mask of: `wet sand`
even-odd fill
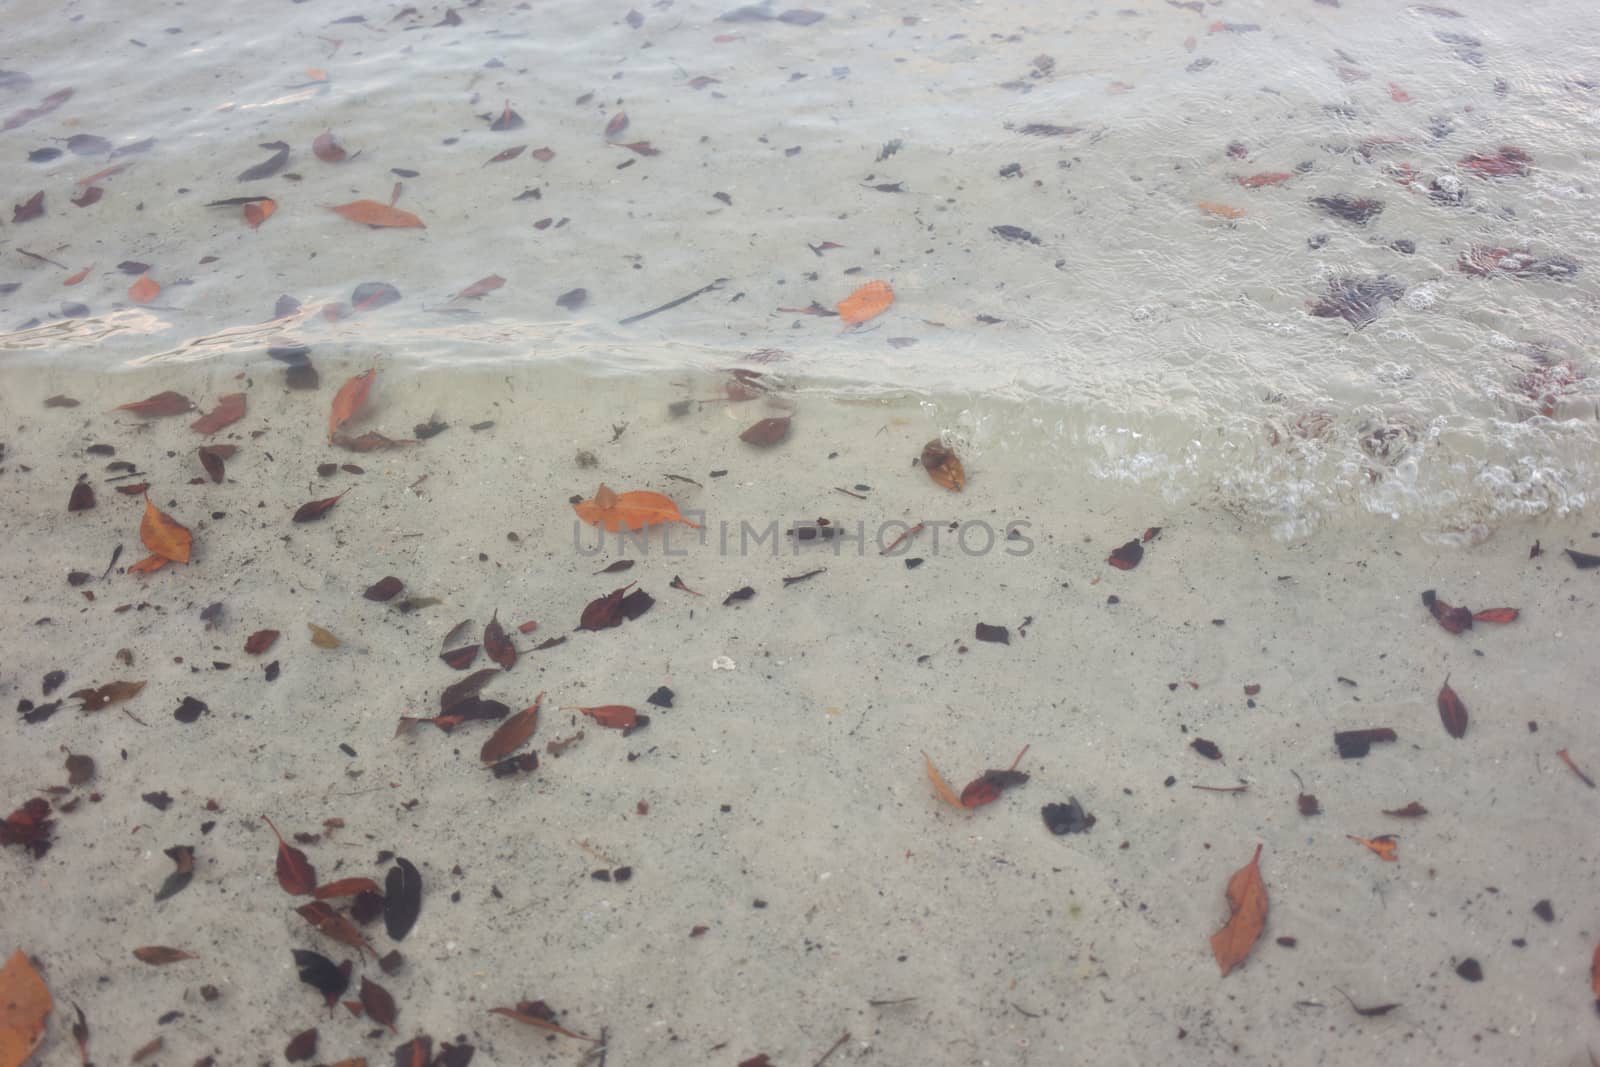
[[[1308,1062],[1575,1062],[1593,1042],[1594,870],[1586,849],[1600,796],[1555,757],[1564,748],[1592,775],[1600,761],[1587,721],[1600,667],[1577,651],[1595,607],[1595,580],[1560,551],[1594,549],[1591,529],[1576,521],[1509,525],[1473,547],[1444,548],[1375,517],[1289,544],[1218,506],[1166,506],[1148,493],[1068,476],[1035,456],[957,437],[967,489],[948,493],[914,463],[925,443],[961,420],[909,398],[855,404],[795,390],[728,403],[722,377],[587,379],[561,367],[380,373],[352,429],[403,438],[436,416],[450,428],[413,447],[354,455],[325,443],[335,388],[371,363],[317,358],[320,389],[285,390],[282,365],[263,358],[120,374],[5,370],[3,474],[5,700],[39,702],[46,672],[67,672],[53,699],[119,679],[147,684],[128,702],[5,726],[6,811],[43,795],[60,811],[47,855],[0,849],[1,949],[33,953],[59,1005],[38,1063],[76,1064],[69,1004],[85,1010],[95,1060],[117,1063],[160,1034],[159,1062],[275,1062],[294,1033],[319,1027],[318,1061],[388,1062],[402,1039],[466,1037],[481,1064],[582,1063],[590,1046],[487,1013],[542,998],[569,1030],[607,1038],[607,1063],[814,1063],[848,1032],[827,1063]],[[336,1008],[296,978],[291,949],[356,958],[299,917],[274,876],[275,841],[262,816],[303,844],[321,880],[386,874],[388,851],[413,861],[425,884],[420,920],[397,945],[378,922],[363,928],[379,954],[401,949],[398,972],[355,966],[394,995],[398,1035]],[[497,612],[522,654],[482,692],[516,710],[545,694],[536,771],[497,780],[477,760],[492,722],[394,736],[401,716],[435,715],[441,689],[463,677],[438,659],[446,631]],[[713,530],[704,545],[676,526],[668,544],[580,554],[569,499],[601,484],[665,493]],[[823,517],[843,526],[926,523],[900,555],[819,544],[737,552],[737,529]],[[1271,913],[1243,966],[1221,979],[1207,941],[1229,917],[1223,887],[1260,844]],[[135,576],[142,500],[115,493],[113,462],[133,462],[159,508],[194,531],[192,562]],[[182,417],[146,420],[108,410],[170,388],[209,409],[221,393],[245,392],[247,416],[208,440]],[[957,788],[1026,747],[1027,781],[970,813],[942,803],[923,771],[924,750]],[[611,630],[574,631],[585,604],[630,581],[656,598],[648,612]],[[1445,633],[1419,600],[1430,587],[1451,604],[1522,609],[1516,622]],[[625,737],[564,708],[613,704],[648,712],[650,725]],[[1074,797],[1097,821],[1086,833],[1052,836],[1039,809]],[[441,603],[406,612],[362,593],[388,574]],[[1383,725],[1399,739],[1342,761],[1333,732]],[[1447,676],[1471,712],[1464,738],[1447,735],[1434,701]],[[737,436],[760,417],[793,414],[789,438],[763,450]],[[193,883],[159,903],[173,845],[194,846]],[[197,445],[236,444],[221,485],[203,478]],[[1107,566],[1110,551],[1160,526],[1132,571]],[[199,958],[151,968],[131,954],[143,945],[176,946]],[[95,759],[95,779],[64,791],[66,750]],[[347,490],[322,521],[295,524],[296,507]],[[1399,835],[1392,864],[1345,836]],[[264,656],[245,654],[245,638],[264,627],[283,634]],[[93,509],[66,512],[80,474],[94,487]],[[1009,644],[975,640],[977,624],[1007,627]],[[173,714],[191,696],[209,709],[186,725]],[[310,622],[343,640],[331,651],[310,642]],[[585,738],[556,758],[544,746],[583,729]],[[663,685],[675,693],[670,710],[645,703]],[[1300,814],[1301,781],[1322,814]],[[1384,816],[1417,800],[1424,818]],[[365,469],[318,476],[329,461]]]

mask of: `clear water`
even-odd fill
[[[1600,48],[1588,4],[1229,3],[1224,5],[850,4],[817,7],[821,19],[726,18],[722,3],[596,4],[401,5],[16,3],[8,10],[0,107],[8,117],[70,87],[70,100],[0,135],[0,181],[16,205],[43,190],[44,216],[0,228],[0,356],[8,365],[82,363],[119,369],[177,361],[260,361],[270,345],[309,345],[317,356],[384,356],[389,367],[569,361],[601,376],[747,366],[821,393],[915,393],[969,448],[1227,508],[1295,537],[1338,515],[1390,515],[1433,537],[1474,540],[1510,518],[1574,512],[1600,487],[1597,449],[1595,151],[1600,113]],[[894,286],[894,308],[861,327],[783,309],[830,308],[869,278]],[[427,228],[369,230],[326,209],[362,198],[388,203],[399,182],[398,204]],[[400,301],[331,321],[322,311],[368,281],[394,285]],[[1462,160],[1510,145],[1527,155],[1528,173],[1485,177]],[[163,291],[144,307],[129,303],[123,260],[147,263]],[[204,205],[238,196],[272,196],[278,211],[253,231],[234,207]],[[1382,201],[1364,224],[1330,216],[1312,197]],[[238,177],[281,142],[291,149],[281,173],[249,182]],[[75,207],[82,179],[120,162],[97,203]],[[115,157],[92,141],[81,155],[65,140],[78,133],[149,150]],[[1313,315],[1317,303],[1365,286],[1342,318]],[[332,164],[312,153],[326,129],[350,155]],[[451,298],[490,274],[506,284],[476,301]],[[696,299],[638,322],[622,321],[708,285]],[[1248,188],[1239,179],[1285,172],[1292,178]],[[508,106],[524,125],[490,129]],[[577,308],[556,301],[578,287],[588,295]],[[284,295],[300,309],[274,319]]]

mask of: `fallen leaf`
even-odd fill
[[[1459,634],[1472,627],[1474,619],[1472,612],[1464,607],[1454,607],[1438,598],[1435,591],[1430,589],[1421,594],[1422,601],[1442,628],[1453,634]]]
[[[400,593],[404,587],[404,581],[393,575],[385,577],[367,588],[362,594],[365,599],[375,602],[387,602]]]
[[[129,299],[136,304],[147,304],[154,300],[161,292],[161,286],[147,274],[137,279],[130,287],[127,293]]]
[[[311,623],[307,623],[310,632],[312,643],[317,647],[329,650],[339,648],[343,642],[334,634],[321,626]]]
[[[69,497],[68,512],[78,512],[94,508],[96,501],[91,485],[86,482],[76,482]]]
[[[98,202],[104,196],[104,189],[98,186],[90,185],[77,197],[71,198],[71,202],[76,206],[83,208],[90,206]]]
[[[593,719],[601,726],[625,731],[633,729],[640,723],[636,709],[628,706],[614,705],[592,707],[565,708],[562,710],[576,710]]]
[[[699,525],[682,518],[677,506],[664,495],[648,491],[636,490],[619,494],[602,484],[592,499],[572,505],[579,518],[586,523],[601,526],[608,532],[616,533],[624,526],[634,532],[651,525],[677,522],[697,529]]]
[[[0,1063],[8,1067],[23,1067],[42,1040],[54,1003],[50,991],[23,951],[17,949],[0,969]]]
[[[242,210],[243,218],[252,229],[257,229],[276,212],[278,204],[275,200],[268,198],[263,198],[244,204]]]
[[[1108,564],[1120,570],[1130,570],[1136,568],[1142,559],[1144,551],[1142,543],[1136,539],[1128,542],[1114,549],[1106,560]]]
[[[337,163],[346,159],[347,153],[345,149],[338,144],[330,130],[325,130],[313,140],[313,152],[319,160],[329,163]]]
[[[342,205],[332,206],[331,210],[352,221],[377,228],[426,228],[422,220],[412,213],[369,199],[364,199]]]
[[[628,149],[642,156],[649,157],[661,154],[659,149],[654,148],[648,140],[628,143],[610,142],[614,145]]]
[[[1350,840],[1358,842],[1372,851],[1386,862],[1397,862],[1397,838],[1393,835],[1384,835],[1371,839],[1366,839],[1350,835],[1346,835]]]
[[[490,623],[486,625],[483,637],[482,646],[489,658],[499,664],[503,670],[511,670],[517,659],[516,649],[498,622],[497,610],[492,617]]]
[[[465,670],[470,667],[475,660],[480,648],[478,644],[445,651],[441,653],[440,658],[454,670]]]
[[[625,112],[619,111],[610,119],[605,127],[603,135],[607,138],[612,138],[623,131],[629,125],[629,119]]]
[[[368,1016],[380,1024],[388,1027],[392,1033],[398,1034],[394,1022],[398,1012],[397,1006],[391,994],[378,984],[363,976],[359,992],[359,999]]]
[[[146,509],[140,525],[140,540],[152,554],[149,558],[167,562],[187,563],[190,559],[192,544],[192,535],[189,530],[155,507],[146,494]],[[152,572],[163,564],[159,562],[146,569]],[[135,564],[131,569],[140,570],[140,564]]]
[[[484,744],[480,752],[480,761],[492,764],[508,756],[528,740],[536,731],[539,709],[544,695],[542,691],[536,698],[534,704],[507,718]]]
[[[146,946],[133,949],[134,956],[146,964],[158,966],[181,961],[199,958],[192,954],[179,949],[166,946]]]
[[[401,941],[407,936],[420,914],[422,886],[419,870],[405,857],[396,857],[395,863],[386,876],[384,899],[384,917],[386,933],[392,940]]]
[[[251,634],[247,639],[244,647],[246,652],[251,655],[259,655],[270,649],[279,637],[279,631],[271,629],[263,629]]]
[[[924,751],[926,773],[938,796],[948,804],[959,809],[968,810],[931,761],[931,757]]]
[[[997,801],[1005,789],[1024,784],[1029,780],[1029,774],[1015,770],[1030,746],[1024,746],[1009,769],[1001,770],[989,770],[966,786],[959,797],[960,806],[967,809],[973,809]]]
[[[1427,815],[1427,810],[1420,802],[1412,801],[1402,808],[1396,809],[1383,809],[1383,814],[1395,817],[1413,818]]]
[[[314,901],[296,908],[297,913],[326,936],[357,950],[364,956],[371,947],[357,927],[348,919],[334,911],[329,905],[321,901]]]
[[[1510,608],[1497,608],[1493,609],[1486,609],[1473,613],[1473,621],[1503,624],[1512,622],[1519,618],[1520,613],[1518,609]]]
[[[44,213],[43,203],[44,197],[44,191],[39,191],[27,200],[14,206],[13,223],[19,223],[29,221],[41,217]]]
[[[27,849],[37,858],[42,858],[47,854],[54,842],[51,836],[53,821],[50,816],[52,810],[48,801],[43,798],[36,797],[31,799],[10,814],[4,821],[0,821],[0,846],[17,845]]]
[[[522,145],[506,149],[498,153],[482,165],[485,166],[496,163],[509,161],[518,157],[527,149],[527,145]]]
[[[634,583],[629,584],[591,602],[585,607],[581,615],[579,629],[595,631],[620,626],[623,621],[636,619],[647,611],[654,603],[654,598],[642,590],[627,593]]]
[[[554,1014],[541,1002],[521,1002],[514,1008],[500,1008],[490,1009],[491,1013],[507,1017],[525,1025],[595,1044],[600,1044],[599,1040],[585,1036],[563,1028],[552,1021]]]
[[[837,312],[842,321],[852,325],[867,321],[886,311],[894,302],[894,292],[887,282],[874,280],[866,283],[856,289],[837,305]]]
[[[1268,912],[1268,896],[1260,873],[1259,862],[1263,846],[1259,843],[1251,861],[1231,876],[1226,888],[1226,894],[1231,913],[1229,922],[1211,938],[1211,946],[1223,977],[1243,963],[1261,934]]]
[[[372,368],[362,374],[352,377],[341,386],[333,399],[329,423],[329,436],[330,442],[338,430],[355,415],[365,402],[375,379],[377,368]]]
[[[328,1006],[333,1008],[348,987],[351,968],[349,961],[337,966],[330,959],[310,950],[294,949],[292,955],[298,970],[299,980],[322,993]]]
[[[782,416],[763,419],[755,423],[740,434],[740,439],[747,443],[761,447],[770,447],[779,443],[788,437],[792,416]]]
[[[370,431],[354,437],[344,434],[335,434],[329,441],[334,445],[351,451],[364,453],[378,450],[398,448],[416,444],[416,440],[398,440],[389,438],[380,433]]]
[[[127,700],[138,694],[146,685],[145,681],[119,681],[104,684],[97,688],[80,689],[68,695],[81,701],[81,710],[85,712],[98,711],[114,703],[119,703]]]
[[[1570,549],[1563,550],[1569,557],[1577,569],[1584,570],[1600,567],[1600,555],[1589,554]]]
[[[1278,184],[1294,178],[1295,174],[1291,172],[1267,172],[1237,179],[1238,183],[1247,188],[1256,188]]]
[[[1204,212],[1213,216],[1230,220],[1236,220],[1245,216],[1245,211],[1217,202],[1200,201],[1197,206]]]
[[[244,393],[233,393],[222,396],[213,410],[191,424],[191,429],[203,434],[212,434],[243,418],[246,413],[246,399]]]
[[[1437,703],[1441,721],[1447,733],[1458,740],[1464,736],[1468,725],[1468,713],[1464,704],[1454,690],[1449,686],[1447,678],[1437,697]]]
[[[922,451],[920,460],[923,467],[935,483],[953,491],[963,491],[965,482],[964,468],[954,451],[947,446],[939,439],[935,438],[927,443]]]
[[[126,411],[141,417],[158,417],[182,414],[195,410],[195,405],[186,397],[174,391],[165,391],[138,401],[118,406],[111,410]]]
[[[490,130],[498,132],[502,132],[519,128],[524,125],[524,120],[507,104],[501,114],[491,122]]]
[[[235,446],[229,445],[199,446],[197,453],[202,466],[213,482],[219,484],[224,481],[226,473],[226,460],[236,452]]]
[[[315,870],[304,852],[288,844],[277,830],[270,818],[262,816],[277,837],[276,874],[281,887],[291,895],[310,895],[314,893],[317,883]]]
[[[455,295],[454,299],[459,300],[478,299],[489,293],[499,289],[505,284],[505,279],[498,275],[490,275],[474,283]]]
[[[69,287],[77,285],[86,279],[93,269],[93,266],[84,268],[70,276],[63,281],[63,286]]]
[[[354,896],[360,893],[367,892],[378,894],[382,892],[381,888],[373,879],[364,877],[351,877],[316,886],[313,894],[317,900],[323,900]]]
[[[345,493],[341,493],[335,496],[308,502],[300,506],[295,512],[292,518],[292,522],[303,523],[321,520],[335,506]]]

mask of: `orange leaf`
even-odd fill
[[[1366,839],[1350,835],[1345,835],[1351,840],[1358,842],[1371,850],[1386,862],[1397,862],[1397,838],[1392,835],[1382,835],[1373,839]]]
[[[152,965],[163,965],[186,960],[199,958],[194,955],[182,950],[166,946],[145,946],[133,950],[133,954],[144,963]]]
[[[323,901],[314,901],[296,908],[296,912],[325,935],[357,950],[363,957],[371,947],[354,923],[339,914]]]
[[[486,763],[496,762],[513,752],[530,738],[536,731],[538,712],[544,695],[542,691],[536,698],[534,704],[507,718],[482,747],[479,758]]]
[[[608,705],[604,706],[568,708],[562,710],[577,710],[595,720],[599,725],[620,730],[630,730],[638,725],[638,716],[635,708],[619,705]]]
[[[262,816],[278,839],[278,850],[276,860],[276,874],[281,887],[291,895],[311,895],[315,890],[317,882],[314,869],[303,851],[291,846],[286,842],[268,817]]]
[[[154,300],[161,292],[161,286],[146,274],[135,281],[128,291],[128,299],[137,304],[147,304]]]
[[[968,810],[954,791],[933,764],[928,754],[924,751],[927,775],[939,797],[952,806],[962,810]]]
[[[1261,933],[1268,913],[1268,896],[1258,868],[1262,847],[1259,843],[1251,861],[1231,876],[1225,891],[1232,915],[1226,925],[1211,938],[1212,950],[1224,977],[1245,960]]]
[[[160,417],[186,413],[195,409],[194,404],[183,395],[169,390],[151,396],[139,401],[117,406],[111,410],[128,411],[140,417]]]
[[[1241,210],[1222,203],[1201,201],[1197,205],[1202,211],[1217,217],[1233,220],[1243,217],[1245,213]]]
[[[246,413],[245,393],[232,393],[221,397],[216,408],[191,424],[191,429],[204,434],[212,434],[243,418]]]
[[[572,505],[582,522],[602,526],[606,531],[616,533],[624,525],[632,532],[650,525],[678,522],[696,528],[700,526],[681,517],[678,507],[667,496],[649,491],[631,491],[618,494],[602,484],[593,499]]]
[[[1502,624],[1513,622],[1519,617],[1520,613],[1518,609],[1512,608],[1483,609],[1473,614],[1474,621]]]
[[[153,573],[166,565],[169,561],[159,556],[151,555],[129,566],[129,570],[134,573]]]
[[[64,280],[63,285],[68,287],[77,285],[84,281],[93,269],[92,265],[83,269]]]
[[[489,1010],[494,1014],[498,1014],[526,1025],[576,1039],[599,1044],[598,1040],[571,1031],[529,1012],[511,1008],[497,1008]]]
[[[964,488],[965,480],[964,468],[955,453],[937,438],[926,443],[921,455],[922,466],[936,483],[952,491],[960,491]]]
[[[273,215],[277,209],[277,202],[269,198],[261,199],[243,205],[243,218],[252,229],[258,229],[260,225]]]
[[[365,892],[381,894],[383,890],[374,880],[364,877],[350,877],[315,887],[314,895],[316,899],[322,900],[355,895]]]
[[[864,283],[838,304],[836,309],[842,321],[852,325],[872,319],[888,309],[894,303],[894,294],[890,284],[877,280]]]
[[[366,400],[376,375],[376,368],[372,368],[362,374],[351,378],[342,385],[333,400],[329,423],[329,437],[331,441],[339,428],[352,418]]]
[[[53,999],[44,981],[21,950],[16,950],[0,970],[0,1063],[8,1066],[24,1064],[42,1040],[48,1018],[53,1008]]]
[[[153,555],[166,561],[184,563],[189,562],[193,536],[189,530],[155,507],[146,495],[146,510],[140,525],[140,539]],[[143,561],[133,568],[138,569],[149,561]],[[147,569],[154,570],[160,568],[158,564]]]
[[[1247,177],[1241,177],[1237,179],[1238,183],[1247,188],[1255,188],[1282,183],[1295,177],[1293,172],[1265,172]]]
[[[425,228],[425,224],[415,215],[410,213],[376,201],[365,199],[329,208],[347,219],[374,227],[387,228]]]

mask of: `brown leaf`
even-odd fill
[[[573,504],[573,509],[582,521],[591,525],[599,525],[608,532],[616,533],[624,526],[633,532],[651,525],[679,523],[698,529],[698,525],[683,518],[676,504],[669,497],[650,491],[638,490],[619,493],[602,484],[591,499]]]
[[[1224,978],[1245,960],[1261,933],[1268,913],[1268,896],[1258,868],[1262,847],[1259,843],[1252,860],[1232,875],[1225,890],[1232,915],[1224,928],[1211,938],[1212,948]]]
[[[378,984],[363,976],[359,993],[360,1001],[370,1018],[390,1029],[392,1033],[397,1033],[394,1023],[398,1009],[393,997],[388,991]]]
[[[442,652],[440,658],[454,670],[465,670],[470,667],[475,660],[480,649],[480,645],[472,645]]]
[[[1115,568],[1122,570],[1130,570],[1135,568],[1143,558],[1144,550],[1142,543],[1135,538],[1113,550],[1107,559],[1107,563]]]
[[[653,605],[655,599],[641,589],[630,593],[626,592],[636,583],[629,584],[589,603],[582,612],[579,629],[596,631],[621,625],[622,621],[636,619]]]
[[[303,523],[321,520],[327,513],[345,494],[341,493],[333,497],[312,501],[302,505],[297,509],[292,518],[292,522]]]
[[[477,671],[446,688],[441,695],[440,710],[446,712],[464,701],[475,698],[488,680],[499,675],[501,671],[494,668],[485,668]]]
[[[506,1017],[528,1026],[595,1044],[601,1044],[598,1040],[566,1029],[551,1021],[554,1014],[541,1002],[520,1002],[516,1008],[500,1008],[490,1009],[491,1013]]]
[[[270,142],[259,146],[274,152],[267,160],[246,169],[238,175],[238,181],[248,181],[261,180],[272,176],[282,170],[288,160],[290,148],[286,142]]]
[[[336,394],[332,403],[329,424],[329,437],[331,441],[336,432],[358,412],[367,398],[376,376],[376,367],[351,378],[343,384]]]
[[[421,219],[412,213],[369,199],[364,199],[342,205],[332,206],[331,210],[350,220],[376,228],[426,228]]]
[[[383,578],[366,589],[363,594],[363,598],[376,602],[387,602],[402,591],[404,584],[400,578],[391,575]]]
[[[19,223],[36,219],[44,214],[43,202],[45,193],[41,190],[25,201],[14,206],[13,217],[13,223]]]
[[[787,438],[790,428],[791,416],[764,418],[748,428],[740,434],[740,439],[747,443],[762,447],[768,447],[778,444]]]
[[[225,460],[237,452],[235,446],[230,445],[210,446],[199,446],[198,456],[202,466],[213,482],[219,484],[224,481],[226,474]]]
[[[242,216],[251,229],[257,229],[276,212],[278,206],[276,201],[270,198],[261,198],[244,204],[242,210]]]
[[[310,1059],[315,1056],[318,1042],[318,1030],[314,1027],[296,1034],[285,1047],[284,1054],[286,1060],[292,1063]]]
[[[381,895],[382,889],[373,879],[365,877],[349,877],[315,887],[314,894],[315,899],[324,900],[352,896],[365,892]]]
[[[455,295],[454,299],[459,300],[478,299],[489,293],[499,289],[505,284],[505,279],[498,275],[490,275],[474,283]]]
[[[1407,818],[1420,817],[1427,814],[1427,810],[1420,802],[1412,801],[1403,808],[1395,809],[1384,809],[1383,814],[1395,817],[1403,817]]]
[[[339,648],[343,643],[338,637],[328,630],[316,624],[307,623],[310,632],[312,643],[317,647],[330,650]]]
[[[1430,589],[1421,593],[1421,599],[1432,615],[1447,632],[1459,634],[1472,627],[1474,620],[1472,612],[1464,607],[1455,607],[1437,598],[1435,591]]]
[[[344,434],[335,434],[331,439],[331,443],[338,447],[362,453],[385,449],[398,448],[418,443],[413,440],[404,439],[400,440],[391,439],[373,430],[354,437]]]
[[[164,965],[186,960],[199,958],[194,955],[180,949],[164,946],[145,946],[132,950],[135,957],[148,965]]]
[[[89,483],[80,481],[75,483],[69,497],[68,512],[75,512],[84,511],[94,508],[96,501],[94,493]]]
[[[264,629],[255,632],[247,638],[244,648],[249,655],[259,655],[269,650],[279,637],[279,631],[272,629]]]
[[[1472,615],[1474,621],[1504,624],[1515,621],[1520,615],[1519,610],[1514,608],[1497,608],[1480,610]]]
[[[91,184],[77,197],[71,198],[71,202],[77,207],[84,208],[97,203],[104,195],[103,188]]]
[[[1347,838],[1363,845],[1380,857],[1384,862],[1396,862],[1398,858],[1397,853],[1397,838],[1393,835],[1381,835],[1372,839],[1368,839],[1346,834]]]
[[[119,703],[127,700],[138,694],[147,684],[143,681],[119,681],[105,684],[95,689],[81,689],[70,694],[71,697],[82,701],[81,710],[87,712],[98,711],[114,703]]]
[[[639,724],[639,718],[636,709],[628,706],[616,705],[568,708],[562,710],[577,710],[596,721],[599,725],[620,730],[631,730]]]
[[[347,153],[345,149],[338,144],[330,130],[325,130],[313,140],[313,152],[319,160],[329,163],[337,163],[346,159]]]
[[[196,409],[193,403],[183,395],[173,391],[165,391],[135,402],[118,406],[112,410],[127,411],[141,417],[157,417],[184,414]]]
[[[191,424],[191,429],[203,434],[212,434],[243,418],[246,413],[245,393],[231,393],[220,398],[216,407]]]
[[[1447,678],[1437,697],[1437,704],[1442,723],[1447,733],[1458,740],[1464,736],[1468,725],[1468,713],[1466,707],[1454,690],[1449,686]]]
[[[619,111],[609,120],[604,130],[604,136],[609,139],[621,133],[629,124],[629,119],[625,112]]]
[[[297,913],[326,936],[357,950],[364,956],[371,947],[358,928],[348,919],[340,915],[323,901],[314,901],[296,908]]]
[[[936,438],[926,444],[921,454],[921,464],[934,482],[952,491],[964,490],[965,478],[964,468],[955,453]]]
[[[152,571],[159,568],[164,562],[188,563],[190,556],[193,536],[189,530],[155,507],[146,496],[146,509],[140,525],[140,539],[152,554],[150,558],[133,565],[130,569],[137,571]],[[157,561],[151,566],[146,566],[151,558]]]
[[[270,818],[262,816],[277,837],[276,874],[281,887],[291,895],[310,895],[314,893],[317,883],[315,871],[304,852],[288,844],[277,830]]]
[[[509,755],[527,741],[536,731],[539,708],[544,695],[542,691],[536,698],[534,704],[507,718],[484,744],[480,752],[480,759],[485,763],[493,763]]]
[[[498,153],[486,162],[484,166],[491,164],[509,161],[518,157],[527,149],[527,145],[522,145],[506,149]]]

